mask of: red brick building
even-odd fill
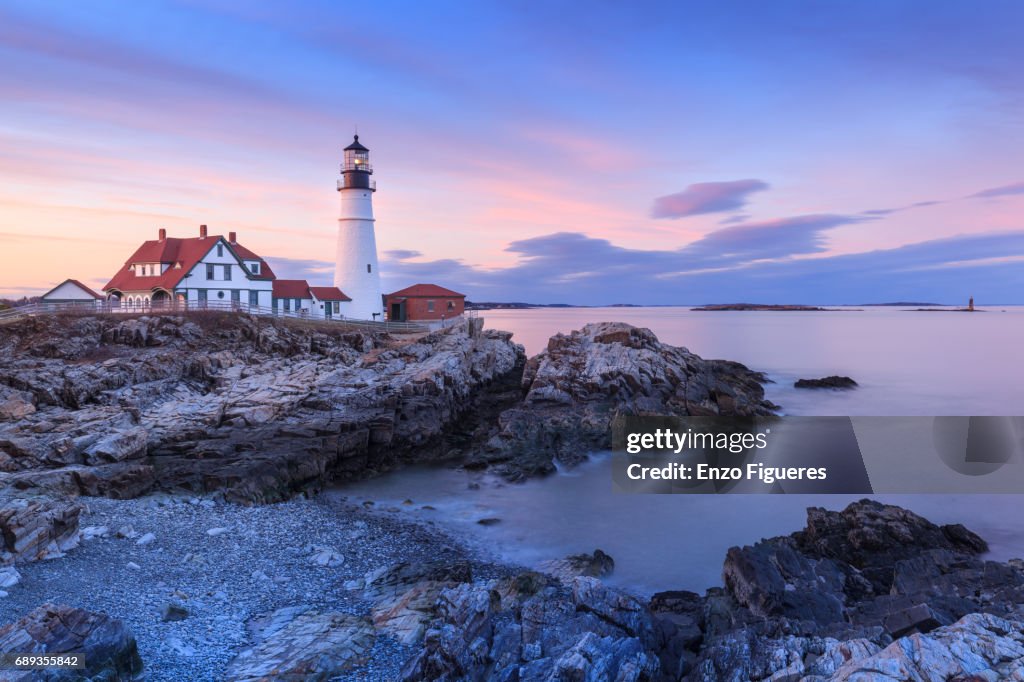
[[[385,312],[389,321],[412,321],[449,319],[463,314],[465,307],[465,295],[433,284],[417,284],[383,296]]]

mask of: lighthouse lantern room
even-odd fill
[[[372,205],[372,196],[376,189],[375,182],[370,178],[373,172],[369,156],[369,149],[360,143],[357,134],[353,142],[344,149],[344,158],[341,169],[342,179],[338,181],[337,187],[341,200],[334,284],[352,298],[348,317],[370,320],[381,319],[383,310],[375,235],[375,222]]]

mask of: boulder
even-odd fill
[[[84,655],[85,669],[68,669],[64,676],[57,673],[46,676],[47,680],[81,679],[121,681],[142,680],[143,664],[138,652],[135,639],[121,621],[100,613],[95,613],[62,605],[48,603],[39,607],[17,621],[0,627],[0,654],[17,653],[49,654],[80,653]],[[42,678],[37,671],[6,671],[3,679],[13,682],[26,682]]]
[[[42,499],[15,498],[0,502],[0,565],[23,561],[32,561],[58,557],[79,544],[78,518],[82,508],[74,503]]]
[[[564,582],[570,582],[576,577],[583,576],[600,578],[608,576],[613,572],[615,564],[612,558],[600,549],[596,549],[592,554],[584,554],[572,555],[562,559],[542,562],[537,568],[542,572],[548,574]]]

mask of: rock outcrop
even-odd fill
[[[367,619],[338,612],[321,611],[308,607],[301,606],[280,609],[251,623],[254,644],[240,652],[228,667],[225,678],[238,682],[253,682],[269,680],[301,680],[320,681],[332,679],[366,662],[376,638],[374,628]]]
[[[693,682],[768,680],[785,682],[1024,679],[1024,562],[997,563],[979,558],[987,547],[981,538],[959,525],[938,526],[905,509],[864,499],[839,512],[809,508],[807,527],[797,533],[730,550],[723,565],[724,588],[713,588],[703,595],[682,591],[658,593],[645,604],[592,576],[610,571],[612,559],[600,551],[545,563],[552,575],[525,572],[510,578],[470,581],[466,576],[439,590],[428,621],[420,650],[406,663],[403,680],[687,680]]]
[[[555,472],[555,460],[570,467],[585,459],[590,451],[611,449],[611,425],[616,416],[643,415],[709,416],[718,415],[769,415],[775,406],[764,400],[763,376],[736,362],[703,359],[684,348],[662,344],[650,330],[621,323],[596,323],[569,334],[559,334],[551,338],[545,351],[527,361],[522,381],[524,396],[522,403],[500,414],[499,432],[474,459],[481,466],[498,463],[503,474],[513,480]]]
[[[517,378],[524,354],[507,333],[452,328],[406,341],[344,327],[228,314],[187,316],[32,318],[0,328],[0,354],[10,358],[0,369],[0,485],[18,490],[39,489],[57,493],[133,497],[153,489],[185,488],[197,491],[223,490],[230,500],[268,502],[321,487],[328,480],[360,477],[392,468],[402,461],[458,456],[476,423],[464,416],[487,398],[480,395],[509,375]]]
[[[49,603],[41,606],[17,621],[0,627],[0,653],[51,654],[79,653],[84,655],[85,667],[77,669],[52,670],[44,678],[37,670],[4,671],[3,679],[12,682],[27,682],[40,679],[55,680],[104,680],[126,682],[142,678],[143,666],[134,638],[122,622],[102,614]]]
[[[691,679],[705,681],[721,679],[843,679],[844,660],[859,660],[900,650],[906,638],[951,626],[970,614],[986,614],[1013,621],[1024,615],[1024,571],[1019,565],[985,561],[978,556],[988,549],[984,540],[960,525],[938,526],[905,509],[864,499],[839,512],[809,508],[807,528],[790,536],[765,540],[750,547],[730,549],[723,568],[725,590],[711,590],[703,601],[702,622],[703,641],[693,662]],[[953,679],[948,677],[896,677],[895,679]]]
[[[652,651],[656,649],[656,635],[650,614],[643,604],[627,594],[604,585],[596,578],[576,577],[569,586],[529,573],[508,579],[461,585],[441,591],[437,606],[438,615],[425,636],[422,648],[406,665],[401,679],[407,682],[474,680],[516,680],[520,682],[539,682],[543,680],[613,680],[632,682],[658,679],[661,663]]]
[[[798,379],[794,384],[794,388],[809,389],[852,389],[857,387],[858,383],[850,377],[833,375],[826,377],[814,379]]]

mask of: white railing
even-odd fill
[[[372,330],[411,333],[420,333],[430,331],[430,325],[411,322],[372,321],[347,319],[341,316],[327,318],[313,315],[307,309],[288,311],[261,306],[255,306],[240,302],[225,301],[148,303],[143,305],[131,305],[110,301],[76,303],[36,303],[0,311],[0,323],[7,322],[27,317],[50,314],[75,315],[117,314],[125,315],[162,314],[192,314],[208,312],[229,312],[339,324]]]

